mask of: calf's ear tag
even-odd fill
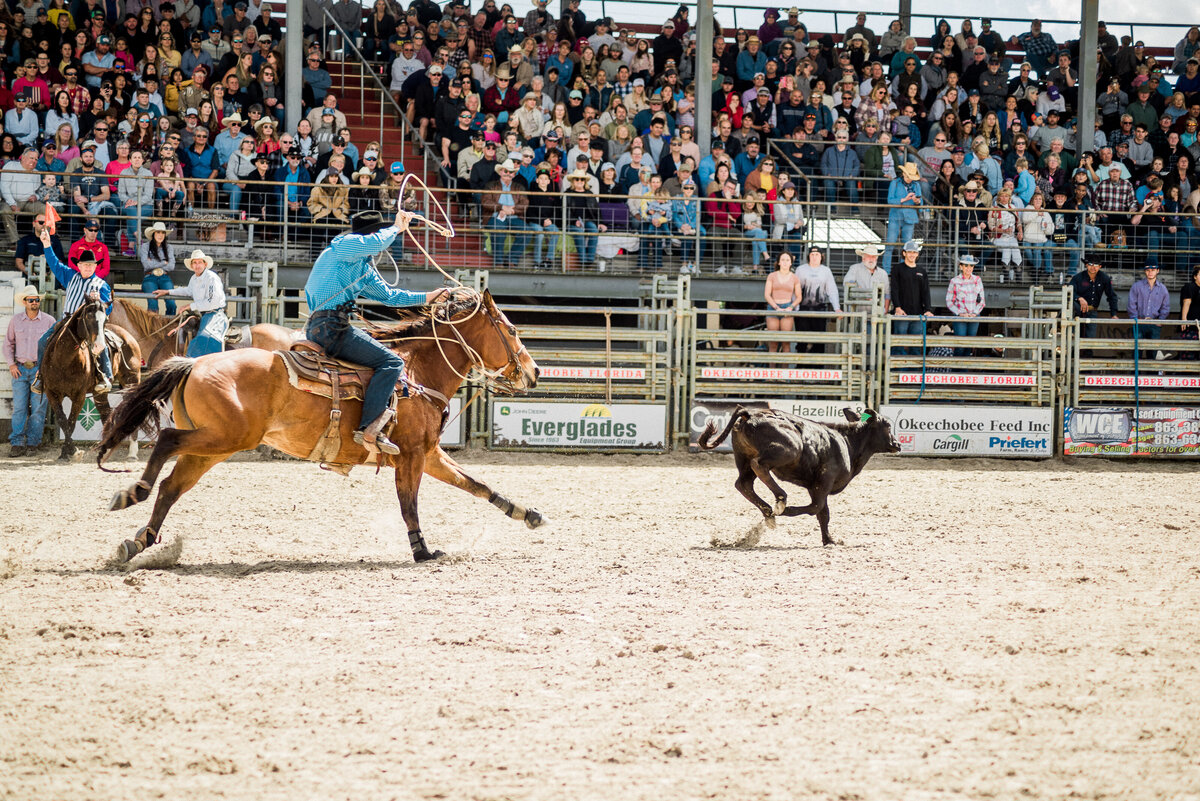
[[[865,423],[871,419],[871,415],[869,411],[864,411],[860,417],[860,422]]]

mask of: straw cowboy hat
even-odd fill
[[[262,128],[267,125],[272,125],[277,131],[279,127],[277,120],[272,116],[265,116],[254,124],[255,133],[261,133]]]
[[[881,256],[884,251],[883,247],[875,243],[865,245],[855,250],[856,254],[862,256]]]
[[[190,268],[193,262],[198,259],[204,261],[206,265],[206,269],[212,268],[214,262],[213,258],[207,255],[200,249],[195,249],[190,255],[186,262],[189,268]]]
[[[592,176],[586,171],[578,168],[566,176],[568,181],[577,179],[588,180]]]
[[[904,178],[910,182],[918,180],[920,176],[917,164],[913,162],[906,162],[900,165],[900,170]]]
[[[163,222],[160,221],[155,223],[144,231],[144,236],[147,241],[151,240],[154,233],[158,232],[162,232],[167,235],[169,232],[167,228]]]
[[[234,114],[228,115],[223,118],[221,123],[223,127],[227,127],[236,122],[236,123],[244,125],[245,121],[237,111]]]
[[[27,285],[17,291],[15,297],[15,301],[22,301],[27,298],[32,297],[40,297],[40,294],[35,286],[31,285]]]

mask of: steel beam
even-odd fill
[[[1097,62],[1096,55],[1098,44],[1098,10],[1099,0],[1081,0],[1081,29],[1078,70],[1079,72],[1078,91],[1076,104],[1077,122],[1076,155],[1093,150],[1094,142],[1097,89]]]

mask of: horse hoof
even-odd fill
[[[119,511],[134,505],[127,490],[123,490],[115,493],[110,504],[109,511]]]
[[[138,543],[132,540],[125,540],[118,546],[117,553],[118,560],[122,562],[128,562],[142,550]]]
[[[426,550],[425,550],[414,553],[414,561],[418,563],[428,561],[435,561],[447,555],[442,550],[436,550],[432,552]]]
[[[786,509],[786,498],[776,499],[773,508],[773,514],[777,516],[783,514]]]
[[[776,519],[773,515],[771,516],[766,516],[764,519],[764,525],[768,528],[775,529],[777,524]]]
[[[535,529],[545,524],[548,520],[538,511],[534,509],[528,509],[523,520],[529,529]]]

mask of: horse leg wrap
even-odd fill
[[[157,542],[157,536],[153,529],[147,526],[139,530],[133,540],[125,540],[119,548],[119,555],[123,561],[127,562]]]
[[[151,489],[151,485],[143,480],[139,480],[128,489],[118,491],[114,496],[110,504],[110,511],[115,511],[127,508],[148,499]]]
[[[420,530],[418,529],[409,532],[409,542],[412,549],[415,562],[420,562],[436,560],[446,555],[440,550],[430,552],[427,546]]]
[[[527,510],[519,504],[514,503],[494,492],[489,498],[489,502],[498,508],[507,516],[515,520],[525,521]]]

